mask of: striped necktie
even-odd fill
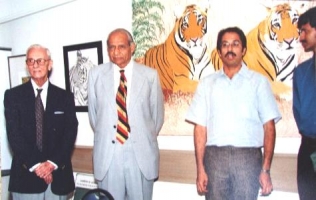
[[[42,92],[42,89],[37,89],[37,95],[35,99],[35,109],[36,127],[36,144],[39,150],[42,151],[43,126],[44,110],[43,104],[42,102],[40,93]]]
[[[128,139],[128,135],[130,131],[130,127],[128,123],[128,119],[126,107],[126,101],[127,91],[126,78],[124,74],[124,70],[120,70],[120,81],[117,94],[116,97],[117,108],[118,116],[117,133],[116,136],[117,140],[122,144]]]

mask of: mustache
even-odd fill
[[[306,40],[302,40],[299,42],[303,43],[306,43]]]
[[[226,57],[230,55],[235,56],[237,55],[233,52],[230,51],[226,53],[225,56]]]

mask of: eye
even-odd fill
[[[295,13],[292,20],[292,24],[294,24],[298,22],[299,15]]]
[[[35,61],[39,64],[43,64],[47,61],[44,59],[39,59]]]
[[[281,27],[280,23],[276,22],[278,23],[274,23],[271,25],[275,28],[280,29]]]
[[[233,47],[237,47],[241,44],[237,41],[235,41],[232,43]]]
[[[34,59],[30,58],[26,60],[26,64],[31,65],[33,65],[35,61]]]
[[[181,29],[187,29],[188,27],[188,23],[184,22],[183,22],[181,27],[183,28]]]
[[[222,44],[222,48],[227,48],[229,45],[229,43],[227,42],[223,42]]]

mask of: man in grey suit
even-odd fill
[[[157,137],[162,127],[164,119],[164,108],[163,95],[157,71],[153,69],[132,61],[131,59],[136,47],[131,35],[126,29],[116,29],[109,34],[107,41],[107,51],[111,62],[100,65],[90,70],[88,80],[88,106],[90,123],[94,132],[94,146],[93,153],[94,175],[99,187],[108,190],[116,200],[148,200],[152,199],[154,179],[158,178],[159,160],[159,153]],[[118,100],[117,94],[123,79],[126,81],[120,96],[124,100]],[[124,109],[128,112],[124,114]],[[126,96],[123,95],[124,91]]]

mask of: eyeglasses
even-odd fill
[[[222,42],[221,45],[222,48],[227,48],[231,46],[233,48],[239,47],[240,46],[240,42],[238,41],[233,41],[232,43],[226,42]]]
[[[26,63],[28,66],[32,66],[36,63],[35,62],[40,66],[43,66],[46,62],[50,60],[51,59],[46,59],[48,60],[41,58],[36,60],[31,58],[27,59],[26,58]]]
[[[108,51],[112,52],[116,50],[120,51],[124,51],[128,49],[130,46],[131,45],[119,45],[117,46],[113,45],[109,45],[108,47]]]

